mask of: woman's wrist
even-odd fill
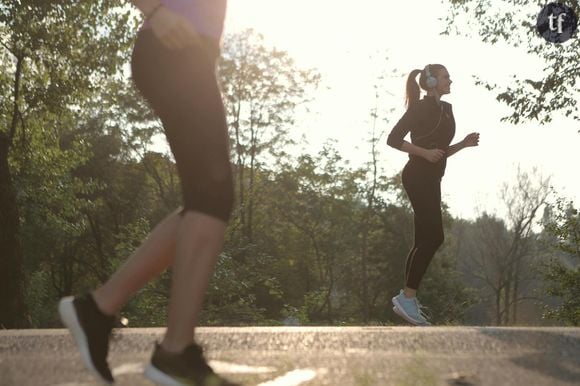
[[[411,145],[414,146],[414,155],[418,156],[422,158],[426,158],[428,157],[428,153],[427,149],[417,145]]]
[[[424,147],[417,146],[416,151],[416,155],[423,158],[427,159],[428,154],[427,149],[423,148]]]

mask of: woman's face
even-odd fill
[[[443,95],[451,93],[450,92],[450,86],[452,82],[452,81],[448,72],[446,68],[443,67],[438,71],[436,76],[437,80],[437,85],[435,89],[435,90],[439,95]]]

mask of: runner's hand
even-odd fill
[[[162,5],[149,20],[150,21],[152,30],[155,35],[167,48],[177,50],[193,46],[199,43],[199,35],[191,23],[187,19]]]
[[[428,161],[433,163],[438,162],[441,158],[445,156],[445,151],[444,151],[440,149],[425,149],[423,154],[423,158],[427,159]]]
[[[479,142],[479,133],[475,132],[467,135],[463,141],[465,147],[476,146],[478,146]]]

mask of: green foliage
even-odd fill
[[[254,224],[260,221],[254,217],[262,213],[260,191],[255,187],[261,182],[257,179],[267,176],[263,166],[287,158],[287,147],[293,143],[287,134],[293,124],[297,108],[309,99],[308,91],[317,87],[320,77],[314,70],[304,70],[297,67],[291,57],[285,52],[267,46],[261,35],[250,29],[225,38],[218,72],[229,125],[232,148],[232,160],[235,166],[237,210],[231,222],[240,235],[232,238],[242,243],[237,250],[242,254],[233,257],[240,259],[245,259],[245,250],[241,245],[254,243]]]
[[[430,265],[428,273],[425,277],[421,285],[421,295],[420,299],[422,304],[426,305],[426,312],[434,323],[438,325],[453,325],[462,324],[465,319],[465,314],[468,309],[478,301],[477,295],[475,289],[468,287],[461,279],[461,273],[458,267],[458,256],[453,252],[456,250],[457,240],[453,240],[453,237],[448,230],[446,238],[446,242],[442,249],[437,254]]]
[[[514,74],[510,85],[497,85],[485,79],[476,79],[478,84],[485,86],[488,90],[497,90],[497,99],[511,107],[513,113],[503,119],[516,124],[526,120],[533,120],[543,123],[551,122],[554,111],[576,120],[580,119],[578,112],[578,89],[577,84],[580,79],[580,65],[577,59],[580,42],[579,38],[573,38],[562,44],[547,43],[538,33],[536,27],[536,20],[542,8],[546,3],[533,0],[460,0],[450,0],[451,6],[446,22],[446,34],[466,35],[472,30],[485,42],[492,44],[503,42],[516,47],[521,47],[529,53],[538,57],[545,63],[543,70],[531,79],[521,78],[520,74]],[[580,11],[579,2],[568,2],[578,15]]]
[[[221,254],[219,258],[209,287],[205,306],[201,316],[202,323],[208,325],[249,325],[272,324],[267,322],[264,309],[259,307],[256,302],[256,293],[252,290],[261,284],[268,282],[277,287],[275,278],[270,277],[264,270],[264,265],[268,259],[264,258],[253,259],[250,265],[240,263],[226,254]]]
[[[554,253],[552,257],[543,267],[544,278],[547,284],[545,291],[548,295],[556,297],[560,300],[560,304],[554,307],[546,306],[544,317],[561,321],[574,326],[580,325],[580,214],[571,201],[566,201],[560,198],[546,210],[544,229],[551,237],[547,240]]]
[[[279,166],[279,172],[270,171],[265,176],[260,173],[257,180],[256,191],[261,192],[261,210],[256,212],[254,244],[247,249],[245,264],[253,264],[258,256],[268,256],[268,264],[263,271],[255,268],[257,285],[248,286],[267,318],[301,324],[331,324],[390,323],[395,316],[390,312],[390,299],[402,286],[405,258],[412,242],[412,215],[406,202],[404,206],[389,204],[382,196],[402,196],[396,192],[403,187],[394,183],[380,183],[377,198],[369,217],[365,199],[371,183],[365,170],[351,169],[329,142],[317,155],[304,154],[291,161]],[[429,273],[430,287],[435,294],[432,299],[443,310],[433,316],[436,322],[453,323],[461,320],[461,309],[469,302],[464,287],[455,273],[455,257],[443,252],[436,260],[448,261]],[[362,225],[368,223],[366,274],[361,265],[363,242]],[[453,318],[446,317],[445,312],[453,307]],[[363,309],[367,300],[368,318],[364,318]],[[368,300],[364,297],[363,283],[367,285]],[[235,231],[230,231],[230,237],[235,237]]]
[[[574,207],[573,201],[566,201],[559,197],[554,204],[550,205],[547,209],[546,218],[544,222],[544,227],[547,232],[554,237],[554,247],[558,250],[564,252],[576,260],[580,259],[580,217],[579,210]]]
[[[60,296],[90,290],[109,277],[127,259],[156,223],[180,204],[180,190],[174,163],[169,155],[150,150],[162,127],[128,80],[115,72],[128,58],[130,37],[134,30],[125,11],[112,1],[81,3],[76,10],[72,3],[18,2],[23,7],[2,7],[1,27],[14,32],[1,55],[7,58],[0,79],[1,91],[7,91],[20,53],[28,55],[24,62],[22,94],[18,101],[22,119],[9,158],[17,192],[24,260],[27,318],[32,327],[58,326],[53,307]],[[251,31],[227,38],[220,73],[231,128],[238,204],[228,231],[226,245],[218,260],[200,320],[203,325],[326,324],[390,324],[397,318],[390,310],[390,299],[403,284],[404,259],[412,243],[412,214],[398,177],[389,178],[351,167],[330,141],[318,154],[287,155],[288,133],[298,107],[308,101],[308,91],[320,81],[316,72],[298,69],[287,54],[270,48]],[[433,294],[423,300],[437,310],[433,315],[435,323],[458,323],[461,319],[461,307],[469,300],[455,272],[456,256],[449,247],[439,254],[426,280],[426,291]],[[145,286],[123,311],[131,326],[162,326],[165,322],[171,275],[170,270]],[[3,122],[9,122],[9,91],[0,96]],[[28,51],[13,45],[21,35]],[[447,216],[445,220],[448,228],[453,220]]]
[[[51,306],[58,297],[52,282],[50,273],[50,269],[41,265],[35,271],[30,273],[24,296],[27,302],[28,309],[30,310],[27,321],[30,326],[41,327],[57,327],[58,325],[55,321],[55,308]]]
[[[545,280],[549,283],[546,289],[548,295],[557,297],[561,299],[561,304],[554,308],[548,307],[543,317],[562,321],[573,326],[580,326],[580,268],[569,268],[565,266],[560,262],[554,260],[547,264],[545,272]]]
[[[39,276],[34,276],[38,269],[48,270],[51,284],[58,295],[72,290],[73,278],[90,266],[76,261],[74,256],[82,256],[88,252],[81,238],[86,223],[82,215],[92,204],[82,198],[95,189],[94,181],[83,181],[72,172],[88,158],[90,151],[76,131],[83,114],[82,106],[100,87],[102,81],[114,75],[127,58],[130,38],[136,26],[129,12],[120,0],[45,2],[47,1],[19,0],[1,3],[0,12],[0,193],[15,191],[17,195],[0,194],[0,242],[2,246],[0,282],[8,286],[15,281],[37,280]],[[13,286],[15,294],[2,290],[0,297],[0,324],[23,325],[22,318],[33,322],[44,318],[25,318],[23,309],[14,310],[14,304],[19,303],[22,291]],[[16,313],[20,321],[8,321],[10,315]]]

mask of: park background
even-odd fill
[[[203,325],[337,325],[401,323],[388,305],[402,285],[404,260],[412,241],[412,213],[399,179],[407,155],[386,147],[386,135],[404,111],[404,85],[408,72],[432,62],[446,65],[454,82],[447,100],[452,103],[457,124],[456,142],[472,131],[481,132],[481,144],[451,157],[443,182],[446,240],[429,270],[419,294],[435,324],[506,325],[578,324],[580,320],[580,248],[578,156],[580,141],[576,82],[580,76],[577,36],[562,44],[549,44],[535,32],[535,22],[543,2],[525,1],[409,1],[395,5],[380,1],[230,0],[219,73],[230,126],[237,202],[224,250],[218,261],[202,317]],[[159,220],[180,204],[180,192],[174,166],[159,124],[131,84],[128,66],[132,43],[140,22],[138,14],[119,0],[103,0],[91,2],[0,1],[0,324],[4,327],[58,327],[55,305],[59,297],[92,289],[119,266]],[[164,326],[170,276],[169,271],[142,290],[123,312],[132,326]]]

